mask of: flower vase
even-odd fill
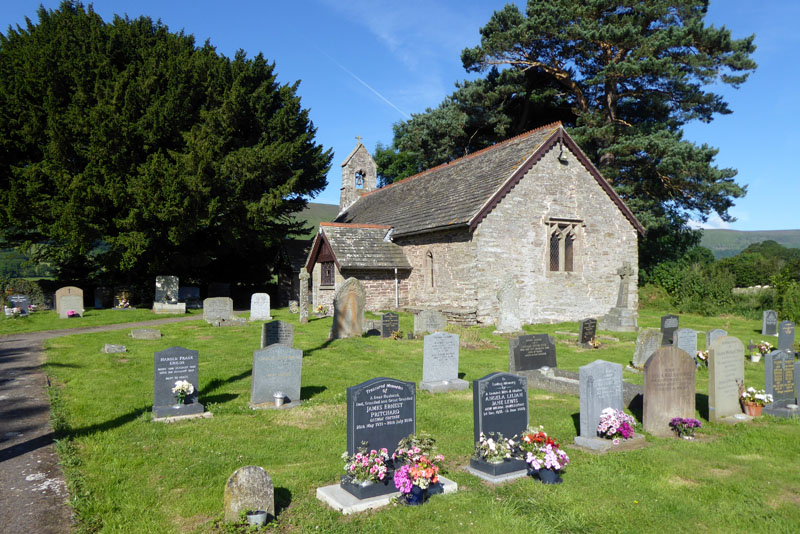
[[[544,484],[558,484],[562,482],[558,471],[551,469],[542,468],[537,471],[536,474],[539,480]]]
[[[755,403],[744,403],[745,414],[755,417],[761,416],[763,408],[763,406]]]
[[[427,495],[427,488],[423,489],[416,485],[412,485],[410,493],[406,494],[406,504],[408,505],[415,506],[422,505]]]
[[[751,362],[756,363],[758,363],[761,359],[761,354],[752,354],[750,358],[751,358]]]

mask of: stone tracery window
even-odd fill
[[[549,219],[548,224],[548,270],[552,272],[573,272],[577,270],[576,259],[576,245],[579,235],[579,230],[582,224],[581,221],[576,220],[556,219]]]

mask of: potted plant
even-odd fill
[[[444,459],[444,455],[437,454],[436,441],[429,434],[423,432],[407,436],[400,441],[397,448],[391,456],[395,467],[394,480],[395,487],[403,494],[405,503],[411,505],[421,505],[427,497],[430,488],[437,485],[439,481],[439,465]]]
[[[696,358],[695,359],[699,367],[700,364],[707,366],[708,364],[708,351],[704,351],[698,350],[696,354]]]
[[[506,438],[500,433],[481,433],[475,445],[474,455],[470,460],[470,467],[494,476],[502,475],[516,471],[525,470],[526,466],[524,460],[519,459],[515,453],[517,446],[516,440]]]
[[[774,346],[770,343],[762,340],[757,346],[757,352],[753,352],[750,357],[751,361],[755,363],[759,362],[763,355],[766,355],[774,350]]]
[[[615,445],[620,444],[620,439],[625,440],[632,438],[635,434],[634,429],[636,424],[634,418],[620,410],[609,407],[601,411],[600,422],[597,428],[597,432],[598,436],[612,440]]]
[[[543,427],[541,425],[536,429],[530,427],[523,433],[519,442],[519,450],[531,470],[530,474],[546,484],[555,484],[563,482],[560,476],[569,462],[569,456],[560,449],[558,442],[544,432]]]
[[[389,485],[391,467],[389,454],[386,448],[368,450],[366,441],[362,444],[351,457],[346,451],[342,454],[342,458],[345,462],[344,469],[346,474],[342,478],[341,487],[356,497],[362,499],[390,493],[391,489]]]
[[[694,439],[695,431],[698,428],[702,426],[699,420],[692,418],[687,418],[675,417],[670,420],[669,425],[672,430],[675,431],[678,436],[684,439],[690,440]]]
[[[764,390],[755,390],[752,386],[746,389],[742,386],[740,386],[741,393],[740,400],[746,414],[755,417],[760,416],[765,405],[773,402],[773,398],[771,394],[767,394]]]
[[[180,380],[175,382],[175,385],[172,389],[172,393],[175,395],[177,404],[180,405],[184,404],[186,397],[194,392],[194,388],[192,384],[186,380]]]

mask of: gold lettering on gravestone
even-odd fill
[[[777,395],[784,394],[792,394],[794,391],[794,375],[793,362],[786,360],[779,360],[774,363],[773,374],[773,394]]]

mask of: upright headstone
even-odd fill
[[[778,349],[780,350],[784,349],[792,351],[795,349],[793,347],[795,339],[795,325],[790,321],[786,320],[780,322],[778,326]]]
[[[73,295],[66,295],[61,297],[61,310],[59,313],[59,318],[68,318],[70,315],[70,311],[82,317],[84,313],[83,300],[83,296]]]
[[[351,277],[344,281],[340,287],[336,290],[333,301],[334,312],[332,325],[329,337],[331,339],[358,337],[362,336],[364,321],[364,311],[366,300],[366,294],[363,285],[355,278]]]
[[[202,309],[202,300],[200,297],[200,288],[196,286],[183,286],[179,288],[178,297],[179,301],[185,303],[187,309]]]
[[[132,291],[128,288],[118,287],[114,289],[114,308],[121,308],[130,309],[132,305],[131,300],[133,295]]]
[[[630,262],[624,262],[622,266],[616,273],[620,278],[619,290],[617,302],[615,307],[611,308],[607,314],[600,319],[600,328],[605,330],[616,331],[637,331],[636,319],[637,315],[635,310],[628,307],[629,291],[632,277],[635,273]]]
[[[73,286],[66,286],[58,289],[55,294],[56,307],[56,311],[61,315],[61,301],[62,297],[67,296],[78,296],[83,300],[83,289]],[[83,308],[83,304],[81,302],[81,309]]]
[[[293,348],[293,324],[278,320],[262,324],[261,345],[262,349],[274,344],[278,344]]]
[[[177,303],[179,295],[179,279],[175,276],[157,276],[155,283],[155,302]]]
[[[578,340],[579,344],[583,345],[587,345],[595,338],[596,334],[597,324],[597,320],[593,318],[589,318],[579,321],[579,336]]]
[[[695,385],[696,367],[693,359],[682,350],[675,347],[661,347],[644,364],[644,389],[643,426],[645,430],[657,436],[668,437],[672,435],[669,422],[673,417],[695,418]]]
[[[239,521],[241,512],[256,511],[268,512],[268,520],[275,517],[274,496],[274,488],[272,480],[262,467],[250,465],[238,469],[228,478],[224,492],[224,521]]]
[[[505,437],[510,438],[523,432],[529,424],[528,411],[528,393],[526,377],[507,373],[495,372],[473,381],[473,400],[474,442],[478,442],[481,434],[500,433]]]
[[[679,316],[670,314],[661,317],[662,345],[672,345],[674,332],[679,328]]]
[[[269,294],[265,293],[255,293],[251,295],[250,310],[250,314],[249,321],[260,321],[272,319],[271,315]]]
[[[784,417],[792,416],[796,411],[787,409],[787,405],[796,403],[795,380],[795,363],[793,353],[787,350],[777,350],[765,355],[765,392],[773,396],[773,403],[765,405],[764,412],[777,416]]]
[[[778,315],[776,311],[772,310],[765,310],[762,315],[762,335],[768,335],[773,336],[777,335],[778,319]]]
[[[275,393],[284,393],[283,401],[287,407],[300,405],[301,385],[301,375],[303,354],[302,350],[278,344],[273,344],[266,348],[254,351],[250,405],[255,406],[268,404],[274,406]]]
[[[414,383],[381,377],[372,379],[347,389],[347,453],[351,455],[361,446],[362,442],[367,442],[370,449],[386,448],[390,451],[394,450],[401,439],[416,432],[416,389]]]
[[[673,346],[685,351],[688,354],[694,359],[696,358],[697,350],[697,345],[698,331],[688,328],[680,328],[673,333]]]
[[[300,268],[299,281],[299,311],[300,315],[299,320],[300,325],[308,323],[308,311],[309,306],[308,295],[308,281],[310,277],[305,267]]]
[[[420,384],[420,389],[435,393],[456,390],[463,390],[468,388],[469,384],[458,377],[459,349],[459,335],[443,332],[438,332],[424,337],[423,373],[423,378]]]
[[[396,313],[389,312],[382,315],[381,324],[381,334],[382,338],[386,338],[391,337],[392,333],[400,331],[399,322],[399,317]]]
[[[622,368],[620,364],[600,360],[596,360],[579,368],[580,408],[580,421],[579,436],[575,438],[575,444],[582,446],[588,446],[588,442],[598,439],[597,433],[601,412],[607,408],[623,410],[623,391]]]
[[[18,308],[20,315],[24,316],[29,314],[29,307],[30,303],[27,295],[13,295],[8,298],[9,306],[13,308]]]
[[[495,332],[502,333],[510,333],[522,331],[522,323],[519,303],[520,297],[520,290],[515,281],[511,276],[506,277],[497,293],[499,313]]]
[[[154,393],[153,412],[156,418],[199,414],[204,411],[204,406],[198,402],[199,373],[198,375],[199,352],[180,347],[172,347],[161,351],[154,353]],[[193,393],[186,396],[184,404],[178,404],[175,395],[172,391],[176,382],[187,380],[194,388]]]
[[[435,310],[422,310],[414,316],[414,335],[444,331],[447,325],[446,316]]]
[[[546,334],[535,334],[531,335],[525,335],[516,337],[509,340],[509,373],[533,370],[545,367],[556,368],[557,364],[554,338]]]
[[[96,287],[94,291],[94,309],[102,309],[109,308],[113,306],[113,295],[111,289],[107,287]]]
[[[233,319],[233,302],[231,298],[227,297],[215,297],[211,298],[208,298],[203,301],[203,317],[208,323],[212,323],[216,321],[227,321]]]
[[[718,422],[721,418],[731,416],[741,413],[739,397],[739,385],[744,383],[744,346],[740,340],[731,336],[723,336],[715,340],[709,351],[708,364],[709,372],[708,401],[710,422]]]
[[[728,335],[727,331],[720,329],[714,329],[706,332],[706,350],[710,350],[711,347],[716,339]]]
[[[632,364],[634,368],[641,369],[653,353],[661,346],[663,335],[659,329],[651,328],[641,328],[638,332]]]

